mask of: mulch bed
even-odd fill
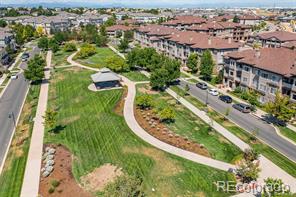
[[[177,134],[176,134],[168,129],[165,124],[160,121],[154,114],[151,109],[147,109],[143,110],[137,107],[135,107],[135,116],[137,121],[143,129],[144,129],[150,134],[160,140],[176,147],[195,153],[209,157],[210,157],[210,155],[206,148],[199,144]]]
[[[40,179],[39,192],[40,196],[45,197],[49,196],[52,197],[67,197],[71,196],[80,197],[92,197],[93,195],[81,188],[79,184],[78,184],[73,176],[72,171],[72,156],[69,150],[62,146],[54,145],[45,145],[45,147],[51,147],[56,148],[56,151],[54,161],[55,161],[54,170],[48,177],[44,178],[41,175]],[[52,181],[55,180],[60,182],[60,183],[55,189],[53,193],[49,193],[49,190],[52,186]]]

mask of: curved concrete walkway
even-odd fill
[[[206,165],[220,170],[227,171],[231,168],[235,168],[235,166],[231,164],[216,160],[203,156],[181,149],[163,142],[152,136],[145,131],[138,123],[135,118],[134,113],[134,101],[136,94],[136,89],[135,84],[137,83],[131,81],[125,77],[121,76],[125,85],[127,85],[128,89],[128,94],[125,99],[124,112],[124,117],[128,125],[133,132],[139,137],[146,142],[150,144],[155,147],[172,154],[192,161],[198,163]],[[99,69],[87,67],[76,62],[73,59],[77,52],[68,57],[67,60],[70,64],[83,68],[96,71],[99,71]]]

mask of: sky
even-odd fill
[[[179,5],[200,5],[207,4],[226,5],[224,6],[231,5],[247,4],[254,5],[264,5],[262,4],[273,6],[273,5],[280,6],[284,5],[287,6],[296,6],[296,0],[0,0],[1,5],[2,4],[27,4],[50,3],[58,4],[65,3],[82,3],[79,5],[88,4],[108,4],[131,5],[144,5],[142,6],[149,5],[149,6],[156,5],[166,5],[169,7],[171,4],[172,6]]]

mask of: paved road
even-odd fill
[[[21,111],[22,105],[27,93],[29,85],[25,79],[23,73],[18,74],[18,79],[11,81],[0,99],[0,174],[1,172],[1,167],[4,160],[5,154],[8,148],[11,137],[13,133],[14,127],[14,120],[16,121]],[[31,57],[40,52],[39,48],[34,48],[30,53],[30,57]],[[26,62],[22,62],[20,66],[23,69],[25,69],[27,65]],[[14,115],[9,118],[9,114],[13,114]]]
[[[224,114],[227,108],[231,108],[230,114],[229,114],[228,118],[241,127],[246,130],[250,132],[256,130],[258,131],[258,137],[265,142],[292,160],[296,162],[296,146],[277,135],[275,129],[270,125],[256,117],[250,114],[244,114],[232,108],[231,104],[227,104],[221,101],[216,97],[208,95],[208,103],[212,108],[221,113]],[[187,83],[190,87],[190,91],[191,95],[195,97],[204,103],[206,99],[206,91],[202,90],[198,88],[195,85]],[[187,82],[181,81],[180,87],[184,87]]]

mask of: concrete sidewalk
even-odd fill
[[[47,65],[45,69],[45,78],[41,84],[40,93],[36,114],[36,116],[34,119],[34,123],[31,140],[29,152],[24,176],[22,188],[21,193],[21,197],[33,197],[38,196],[40,177],[40,173],[42,157],[43,144],[44,132],[45,127],[43,123],[44,119],[43,117],[45,114],[47,107],[48,94],[49,84],[48,80],[50,77],[50,72],[52,52],[48,51],[46,59]]]

